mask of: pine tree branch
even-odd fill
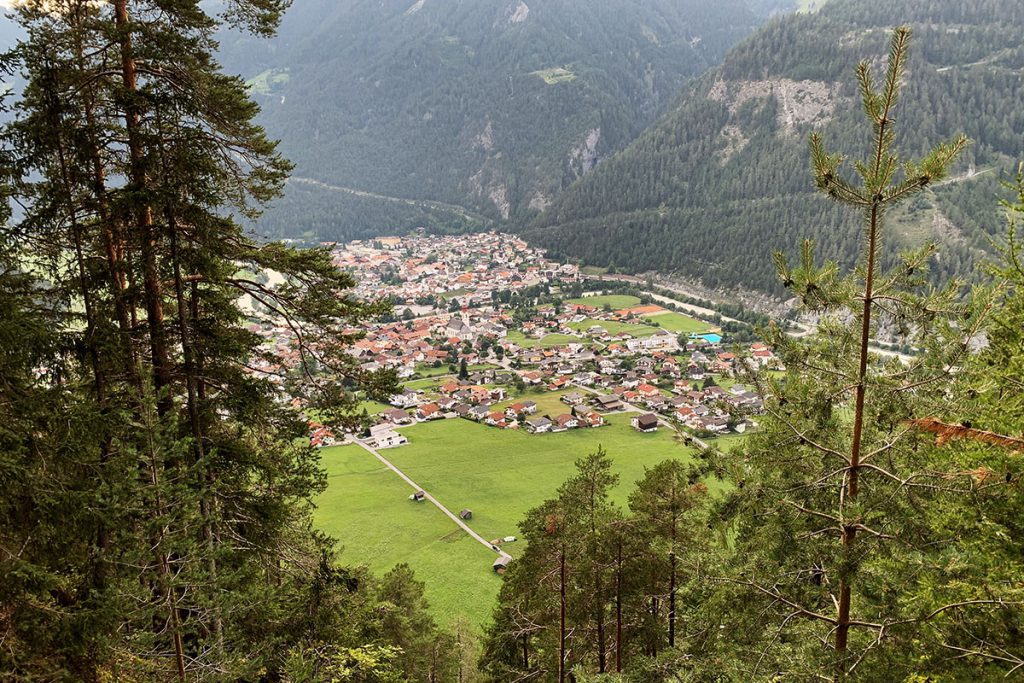
[[[1024,451],[1024,438],[1009,436],[990,431],[978,429],[969,426],[950,424],[933,417],[929,417],[907,421],[913,427],[938,435],[937,445],[941,446],[946,442],[953,439],[962,439],[996,445],[1015,450]]]

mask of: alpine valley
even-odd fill
[[[765,21],[770,13],[790,8],[793,0],[599,0],[583,3],[566,0],[373,0],[303,0],[290,7],[277,37],[270,40],[228,34],[221,37],[221,58],[228,70],[245,75],[262,110],[259,120],[297,166],[286,196],[264,218],[260,229],[275,236],[341,240],[423,227],[450,232],[529,223],[572,183],[631,142],[668,107],[689,80],[719,63],[727,50]]]
[[[862,55],[883,55],[887,31],[896,21],[914,28],[920,48],[912,53],[900,151],[917,154],[928,142],[965,131],[973,143],[951,177],[894,215],[904,247],[935,239],[942,248],[932,267],[937,280],[970,271],[1004,223],[994,197],[1024,151],[1024,113],[1017,107],[1024,64],[1024,6],[1015,0],[956,1],[830,0],[816,11],[792,12],[789,3],[602,0],[581,7],[574,2],[328,2],[310,0],[294,5],[275,39],[222,37],[222,58],[228,69],[244,73],[263,111],[260,120],[297,167],[285,194],[260,221],[259,230],[276,237],[340,241],[419,228],[447,233],[496,228],[521,232],[529,241],[580,264],[676,275],[719,289],[745,288],[781,295],[769,255],[773,248],[794,251],[803,235],[814,237],[822,254],[851,265],[859,233],[856,219],[815,194],[807,175],[807,134],[816,129],[840,147],[859,134],[856,87],[847,76]]]

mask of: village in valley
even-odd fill
[[[344,426],[322,422],[310,411],[310,443],[319,448],[329,484],[318,502],[317,522],[329,533],[351,540],[371,569],[408,561],[425,580],[431,600],[478,621],[484,618],[497,588],[473,573],[453,581],[453,566],[486,565],[499,575],[513,558],[518,521],[572,473],[576,460],[601,448],[613,459],[623,492],[649,468],[668,458],[690,460],[705,448],[727,448],[756,429],[764,405],[750,378],[754,369],[762,376],[784,370],[772,350],[751,334],[732,334],[720,317],[696,314],[693,306],[651,292],[641,284],[598,278],[574,265],[555,262],[516,236],[496,233],[449,236],[417,234],[330,245],[335,263],[355,277],[357,299],[390,301],[391,312],[362,331],[349,352],[361,372],[394,371],[400,390],[388,396],[359,396],[360,420]],[[296,341],[287,324],[252,326],[282,356],[296,355]],[[389,534],[365,524],[366,515],[387,520]],[[283,377],[287,368],[263,368],[273,377]],[[482,593],[491,596],[478,604],[468,597]]]
[[[745,366],[779,370],[778,360],[766,345],[756,342],[737,349],[714,325],[633,297],[582,291],[583,277],[576,266],[555,263],[514,235],[486,233],[473,235],[387,237],[335,247],[335,263],[357,276],[357,297],[391,299],[394,309],[388,320],[374,325],[353,349],[364,371],[393,368],[404,383],[402,391],[391,397],[388,406],[366,403],[368,443],[377,449],[401,446],[410,439],[398,429],[418,423],[453,418],[469,419],[495,429],[525,431],[536,435],[605,426],[609,415],[627,413],[636,430],[676,429],[700,439],[753,428],[763,403],[758,394],[734,378]],[[340,435],[329,425],[312,424],[314,445],[330,445],[359,435]]]

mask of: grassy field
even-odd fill
[[[436,389],[449,381],[457,378],[457,374],[450,374],[448,375],[438,376],[419,379],[415,379],[403,382],[403,386],[415,391],[424,390],[428,391]]]
[[[286,83],[290,80],[290,74],[286,71],[281,71],[274,69],[269,69],[262,72],[247,82],[247,86],[254,92],[265,95],[270,93],[273,88],[273,86]]]
[[[416,366],[416,375],[418,379],[426,379],[449,375],[453,374],[449,367],[450,363],[444,362],[439,367],[435,368],[428,364],[422,363]],[[478,364],[472,364],[467,367],[467,372],[473,372],[499,368],[500,366],[488,363],[482,363]],[[459,364],[454,364],[457,369]]]
[[[361,413],[364,409],[371,415],[379,413],[392,407],[392,406],[379,402],[371,400],[362,400],[357,407],[357,412]]]
[[[630,414],[611,415],[608,427],[541,435],[499,430],[464,420],[435,421],[403,429],[411,444],[383,452],[392,462],[454,512],[468,506],[475,513],[470,525],[487,538],[519,534],[517,524],[526,511],[554,495],[560,484],[574,472],[574,461],[602,445],[613,459],[620,481],[614,492],[615,501],[624,506],[635,481],[643,476],[644,469],[670,457],[687,458],[692,451],[675,443],[671,432],[663,428],[653,434],[637,434],[629,425]],[[326,448],[322,457],[330,479],[327,491],[318,499],[317,525],[345,545],[344,559],[382,573],[398,562],[407,562],[427,585],[427,595],[438,618],[446,624],[463,615],[477,625],[486,622],[501,583],[490,570],[494,554],[469,539],[433,506],[413,504],[406,499],[412,489],[358,446]],[[556,409],[547,412],[568,412],[555,394],[525,396]],[[505,548],[514,557],[522,546],[514,542]]]
[[[577,323],[569,323],[569,327],[581,332],[586,332],[591,326],[596,325],[600,326],[611,335],[616,335],[620,333],[625,332],[635,337],[642,337],[651,335],[658,331],[658,328],[645,325],[601,320],[587,319]]]
[[[622,295],[603,295],[601,296],[592,296],[568,300],[569,303],[580,304],[596,307],[602,307],[606,304],[610,305],[613,309],[631,308],[640,305],[640,299],[634,296]]]
[[[429,364],[423,363],[417,365],[415,369],[416,375],[419,378],[430,378],[452,374],[451,370],[449,368],[449,363],[444,362],[438,367],[433,367]]]
[[[742,434],[734,433],[729,433],[713,437],[705,440],[711,445],[724,452],[729,451],[748,437],[749,433]]]
[[[407,499],[413,489],[359,446],[341,446],[323,449],[322,460],[328,476],[328,488],[317,500],[316,522],[319,528],[338,540],[343,549],[341,561],[369,566],[375,573],[382,574],[399,563],[407,563],[414,568],[419,578],[427,581],[427,596],[439,621],[448,625],[462,614],[478,624],[487,620],[501,581],[490,569],[494,554],[471,539],[437,508],[428,503],[415,503]],[[448,580],[459,580],[457,591],[446,584]]]
[[[565,403],[560,400],[561,396],[568,392],[552,392],[544,390],[532,390],[500,403],[495,404],[495,409],[504,410],[512,404],[516,402],[531,400],[537,404],[537,415],[544,415],[548,414],[553,417],[560,414],[570,412],[570,407]]]
[[[441,294],[441,298],[447,301],[470,293],[475,291],[467,288],[459,288],[448,292]]]
[[[510,330],[503,341],[505,343],[512,343],[525,348],[532,348],[540,346],[544,348],[564,345],[569,343],[582,341],[580,338],[573,336],[556,333],[549,334],[540,339],[528,338],[520,330]]]
[[[410,445],[387,452],[390,460],[451,509],[471,508],[474,513],[473,528],[488,538],[518,533],[517,524],[526,511],[553,495],[560,484],[573,473],[575,460],[603,446],[615,462],[615,471],[621,476],[615,499],[624,504],[633,483],[643,476],[644,469],[670,457],[686,458],[691,451],[676,444],[670,431],[663,428],[654,434],[638,434],[629,425],[629,413],[610,417],[608,427],[552,434],[532,435],[523,431],[499,430],[465,420],[435,421],[404,430],[411,441]],[[515,556],[515,547],[509,547],[509,552]]]
[[[709,324],[686,315],[673,311],[665,311],[665,312],[644,316],[645,319],[656,323],[662,328],[675,333],[703,333],[708,331],[714,327]]]

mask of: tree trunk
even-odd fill
[[[676,618],[676,603],[677,561],[675,550],[677,535],[677,520],[678,514],[673,508],[672,512],[671,535],[671,546],[669,555],[670,569],[669,602],[668,627],[668,643],[670,648],[675,646]],[[675,486],[675,482],[673,482],[672,495],[672,499],[674,502],[677,498]]]
[[[872,205],[870,216],[859,354],[858,381],[855,392],[854,422],[850,457],[845,496],[847,501],[854,501],[858,496],[860,459],[865,413],[866,381],[873,297],[873,284],[877,250],[880,207],[877,201]],[[851,616],[852,593],[848,577],[841,577],[836,626],[835,645],[838,661],[842,662],[847,652]],[[849,554],[856,537],[856,529],[850,526],[844,526],[841,539],[843,545]],[[879,133],[879,151],[885,131],[884,120]],[[880,156],[876,162],[876,173],[881,163]]]
[[[616,660],[616,672],[621,674],[622,668],[622,637],[623,633],[622,614],[622,544],[620,539],[617,544],[616,565],[616,650],[615,654]]]
[[[167,415],[172,406],[172,398],[169,391],[172,376],[165,335],[162,290],[156,256],[157,240],[152,208],[147,201],[134,211],[142,262],[144,296],[153,369],[153,381],[157,396],[158,415]],[[124,109],[128,147],[130,155],[129,183],[134,192],[144,192],[149,186],[144,167],[144,151],[139,133],[140,115],[136,104],[133,100],[137,91],[137,71],[133,51],[126,0],[114,0],[115,22],[120,34],[122,84],[129,96]]]
[[[107,387],[106,366],[100,356],[94,297],[86,265],[83,243],[83,229],[80,223],[61,133],[66,124],[55,111],[54,131],[57,135],[57,154],[64,188],[78,274],[80,293],[82,297],[86,320],[85,343],[93,373],[95,398],[101,411],[107,411]],[[106,552],[110,544],[109,528],[101,515],[96,527],[96,541],[99,552],[91,568],[91,587],[101,594],[106,587],[107,579]],[[99,445],[99,479],[106,480],[107,468],[112,446],[110,433],[104,428]],[[81,673],[91,681],[101,680],[95,663],[89,657]]]
[[[650,612],[653,624],[658,624],[658,613],[660,608],[657,596],[652,593],[657,588],[655,586],[651,586],[652,591],[650,607]],[[653,657],[657,655],[658,651],[658,646],[656,637],[651,639],[649,655]]]
[[[84,88],[81,96],[84,117],[88,134],[88,153],[92,168],[91,188],[96,202],[96,211],[102,235],[111,295],[120,332],[120,344],[128,371],[129,382],[136,390],[140,390],[137,361],[132,342],[125,292],[127,285],[123,262],[124,243],[123,237],[112,219],[107,199],[106,174],[98,143],[94,134],[96,128],[94,95],[89,88]],[[75,53],[79,72],[84,75],[88,72],[82,43],[78,38],[75,45]],[[84,3],[75,5],[75,14],[76,29],[84,24],[81,10]]]
[[[565,553],[564,542],[560,550],[559,562],[560,566],[560,618],[558,679],[559,683],[565,683],[566,671],[565,672],[566,658],[566,574]]]
[[[153,370],[152,375],[157,398],[157,416],[161,417],[169,413],[173,405],[170,393],[171,373],[165,338],[163,305],[161,287],[156,258],[156,244],[152,208],[147,202],[134,210],[142,263],[144,294]],[[136,192],[144,192],[148,187],[144,166],[144,151],[139,135],[140,117],[135,99],[137,91],[137,73],[132,43],[126,0],[113,0],[115,24],[118,30],[121,56],[121,78],[127,97],[123,112],[131,163],[128,170],[129,186]],[[186,679],[183,644],[176,598],[167,582],[169,567],[166,554],[157,549],[158,568],[169,613],[178,679],[183,683]],[[151,461],[151,484],[158,490],[157,462]]]
[[[199,478],[203,486],[209,483],[212,476],[205,461],[204,435],[198,403],[197,374],[195,365],[189,309],[186,303],[178,243],[178,224],[173,212],[169,209],[165,211],[170,240],[178,321],[187,391],[187,411],[193,441],[194,467],[202,468]],[[211,514],[209,495],[202,491],[199,501],[200,514],[203,521],[201,533],[208,552],[207,564],[211,582],[217,584],[217,567],[214,538],[211,523]],[[214,621],[212,630],[218,647],[223,647],[223,623],[218,609],[214,606]]]
[[[676,605],[676,556],[674,551],[670,551],[670,574],[669,597],[668,626],[668,644],[670,648],[675,647]]]
[[[599,567],[595,572],[595,583],[596,593],[595,597],[596,607],[596,618],[599,673],[605,673],[607,666],[607,653],[605,627],[603,589]]]

